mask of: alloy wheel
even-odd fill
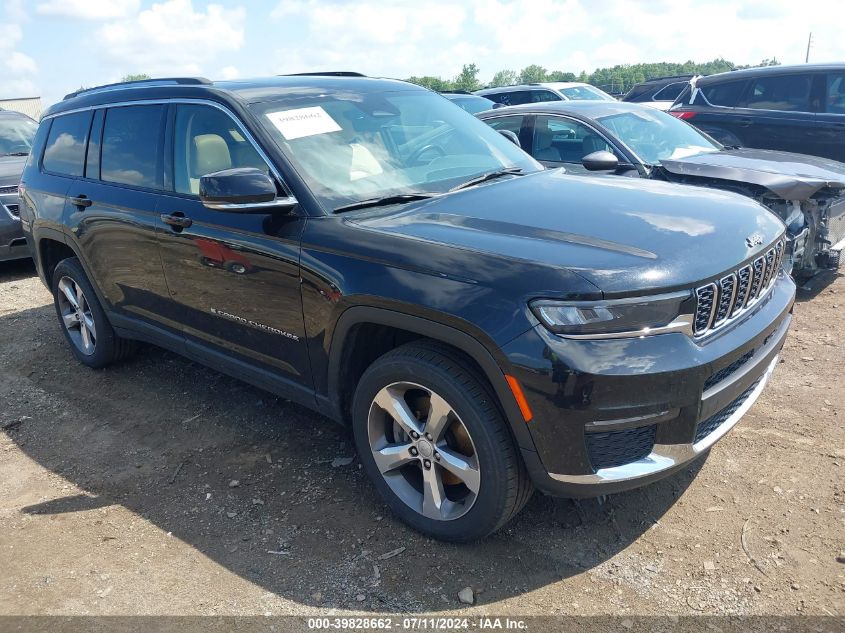
[[[89,356],[94,354],[96,347],[96,327],[90,307],[80,285],[71,278],[66,276],[59,281],[57,297],[62,321],[74,345],[84,354]]]
[[[368,440],[376,466],[391,490],[407,505],[427,518],[442,521],[454,520],[466,514],[474,504],[480,488],[481,475],[475,447],[466,427],[449,403],[437,393],[423,386],[407,382],[397,382],[384,387],[375,396],[370,407],[368,419]]]

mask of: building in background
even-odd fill
[[[23,98],[0,99],[0,109],[20,112],[32,118],[36,121],[40,119],[42,110],[41,97],[27,97]]]

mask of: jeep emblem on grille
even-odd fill
[[[752,247],[763,244],[763,237],[758,233],[754,233],[746,238],[746,243],[749,248]]]

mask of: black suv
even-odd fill
[[[819,156],[845,162],[845,64],[807,65],[775,66],[732,71],[694,79],[670,108],[670,113],[693,124],[725,145],[780,150]]]
[[[795,285],[781,270],[785,226],[762,206],[734,194],[653,182],[577,178],[544,169],[507,139],[436,93],[399,81],[354,77],[292,76],[250,81],[161,80],[100,88],[72,94],[45,114],[21,183],[23,225],[42,280],[53,292],[59,322],[76,359],[94,369],[127,357],[137,340],[155,343],[316,410],[350,427],[364,468],[390,507],[409,524],[440,539],[482,538],[520,511],[535,486],[553,495],[586,496],[620,491],[666,476],[705,452],[735,424],[759,395],[774,367],[791,319]]]

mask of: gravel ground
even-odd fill
[[[347,433],[314,413],[164,351],[148,346],[126,364],[98,372],[76,365],[64,343],[49,296],[29,264],[0,264],[0,585],[0,614],[129,615],[141,614],[229,615],[365,613],[562,614],[662,614],[845,615],[845,555],[845,391],[840,374],[845,333],[845,278],[826,278],[799,295],[793,327],[772,382],[744,420],[703,460],[674,477],[638,491],[578,503],[536,495],[516,521],[484,542],[462,547],[438,543],[409,530],[391,516],[362,475]],[[469,586],[476,606],[461,605],[457,594]]]

